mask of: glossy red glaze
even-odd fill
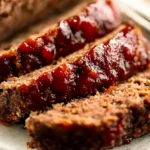
[[[17,76],[28,73],[36,69],[40,68],[49,64],[55,59],[61,56],[64,56],[77,50],[84,47],[86,43],[94,41],[97,38],[101,37],[105,35],[117,27],[121,23],[121,19],[119,14],[114,6],[113,1],[105,0],[99,0],[95,3],[89,4],[82,12],[77,15],[61,21],[57,24],[55,28],[53,28],[45,34],[33,39],[30,38],[20,44],[20,45],[16,50],[17,54],[16,59],[18,61],[14,61],[10,64],[8,63],[5,68],[11,68],[11,65],[16,66],[17,70],[8,71],[2,70],[6,73],[1,74],[0,81],[7,79],[11,71],[11,76]],[[5,61],[10,61],[9,58]],[[2,68],[2,65],[0,65],[0,68]],[[14,73],[17,71],[17,74]],[[4,56],[0,56],[0,58]]]
[[[54,103],[67,101],[72,98],[86,96],[95,93],[97,89],[100,90],[104,89],[116,84],[121,81],[126,79],[135,73],[144,69],[148,66],[149,62],[150,54],[149,49],[146,42],[143,38],[142,34],[138,33],[137,32],[132,25],[126,25],[114,38],[109,41],[105,42],[104,44],[100,44],[94,47],[87,52],[84,56],[80,57],[75,61],[73,63],[69,63],[63,64],[57,67],[51,72],[46,72],[42,75],[36,80],[32,83],[30,83],[28,92],[25,94],[27,89],[23,90],[21,86],[21,92],[23,96],[24,101],[27,101],[29,107],[33,110],[44,108],[50,104]]]

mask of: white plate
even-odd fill
[[[6,126],[0,125],[0,150],[29,150],[26,145],[26,142],[29,141],[30,141],[30,139],[27,132],[23,127],[24,126],[15,125],[17,126]]]

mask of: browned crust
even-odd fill
[[[28,118],[26,122],[26,126],[29,131],[30,135],[33,137],[33,141],[30,146],[36,147],[42,150],[60,150],[64,149],[69,150],[79,150],[88,149],[86,150],[104,149],[116,146],[118,146],[131,141],[134,138],[139,137],[146,133],[150,131],[150,109],[150,83],[149,79],[150,75],[150,68],[146,71],[138,74],[121,84],[114,87],[109,88],[105,93],[100,93],[94,96],[82,99],[76,99],[66,105],[59,104],[55,105],[53,109],[39,115],[33,114]]]

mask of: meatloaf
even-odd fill
[[[1,0],[0,3],[0,36],[0,41],[4,40],[9,37],[17,31],[29,25],[34,22],[44,18],[48,16],[50,14],[54,12],[57,13],[64,9],[64,7],[69,6],[67,5],[72,5],[75,3],[79,2],[79,0],[61,0],[63,1],[55,0],[56,1],[50,0],[8,0]]]
[[[66,105],[62,104],[58,104],[54,105],[53,109],[39,115],[34,113],[30,115],[26,122],[26,126],[29,132],[33,139],[32,143],[28,143],[30,147],[35,147],[40,149],[38,150],[98,150],[111,148],[115,146],[119,146],[123,144],[128,143],[134,138],[137,138],[150,131],[150,68],[146,71],[138,74],[123,83],[116,86],[111,87],[103,93],[97,93],[97,95],[84,98],[76,99]]]
[[[57,24],[51,27],[51,29],[45,33],[36,37],[32,37],[21,43],[17,48],[13,48],[8,51],[4,51],[0,53],[0,68],[2,68],[0,71],[0,82],[5,80],[10,77],[15,76],[19,76],[30,72],[36,69],[40,68],[49,64],[53,62],[53,60],[58,58],[58,57],[66,55],[80,49],[84,47],[86,43],[93,42],[97,38],[103,37],[105,35],[110,32],[114,29],[119,25],[121,21],[120,14],[114,4],[114,1],[108,0],[97,0],[97,1],[86,6],[82,11],[71,17],[62,20]]]
[[[91,45],[91,46],[87,44],[85,48],[66,57],[59,61],[57,64],[42,68],[19,78],[13,78],[6,82],[0,83],[0,120],[10,123],[18,122],[22,118],[31,111],[43,110],[55,103],[66,102],[73,98],[78,97],[83,97],[92,94],[94,94],[97,90],[102,91],[115,84],[126,79],[137,72],[146,69],[149,63],[150,54],[149,50],[149,46],[147,40],[143,36],[139,28],[132,24],[133,23],[129,23],[121,26],[102,40],[98,40]]]

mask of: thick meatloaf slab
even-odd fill
[[[149,61],[149,49],[147,41],[143,36],[139,29],[132,24],[127,24],[121,26],[116,30],[102,40],[98,40],[93,43],[92,48],[88,45],[83,49],[70,55],[63,59],[59,61],[56,65],[50,66],[37,70],[34,72],[26,75],[19,78],[13,78],[6,82],[0,83],[0,120],[10,123],[18,122],[22,118],[31,111],[43,110],[55,103],[66,102],[73,98],[78,97],[83,97],[95,93],[97,89],[101,91],[111,86],[116,84],[121,81],[126,79],[130,76],[137,72],[147,68]]]
[[[34,113],[30,115],[26,122],[26,126],[29,132],[33,139],[29,146],[38,148],[40,150],[98,150],[110,148],[124,144],[130,142],[133,138],[137,138],[150,131],[150,69],[146,71],[138,74],[123,83],[116,86],[112,86],[104,93],[97,93],[97,95],[88,97],[86,98],[76,99],[66,105],[62,104],[58,104],[54,105],[53,109],[39,115]]]
[[[68,18],[69,19],[64,19],[57,24],[53,26],[45,33],[36,37],[32,37],[21,43],[17,48],[13,48],[8,51],[4,51],[0,53],[0,68],[2,68],[0,71],[0,81],[3,81],[10,77],[15,76],[19,76],[30,72],[34,70],[42,67],[52,63],[54,59],[56,59],[61,56],[64,56],[77,50],[84,47],[87,43],[92,42],[97,38],[103,37],[105,35],[110,32],[114,29],[119,25],[121,21],[120,14],[114,4],[114,1],[110,0],[97,0],[97,1],[88,5],[80,12],[75,15]]]
[[[55,13],[53,12],[58,13],[58,11],[62,10],[69,5],[75,5],[73,4],[79,2],[79,0],[61,0],[63,1],[57,0],[18,0],[1,0],[0,3],[0,36],[0,41],[4,40],[9,37],[13,34],[25,27],[31,25],[33,22],[38,21],[46,17],[50,14]]]

